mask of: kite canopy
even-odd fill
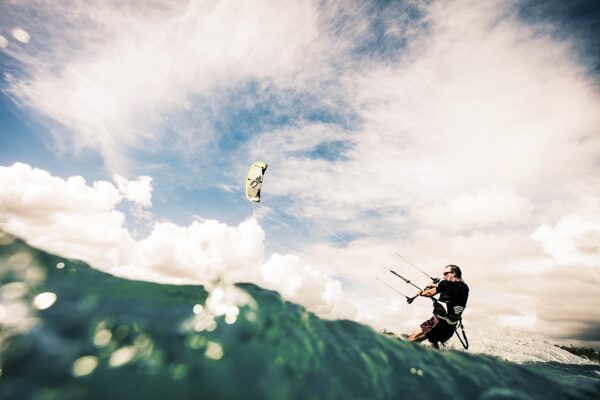
[[[266,171],[267,165],[265,162],[254,162],[248,172],[246,183],[246,197],[251,201],[256,202],[260,202],[260,193],[262,185],[264,173]]]

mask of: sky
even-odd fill
[[[513,329],[555,339],[600,343],[600,47],[600,4],[596,1],[279,1],[71,0],[58,3],[44,0],[8,0],[0,3],[0,228],[50,252],[86,261],[98,269],[127,278],[174,283],[251,282],[276,291],[325,318],[346,318],[396,332],[410,332],[429,316],[431,305],[424,299],[411,304],[376,278],[411,296],[417,291],[389,273],[390,267],[422,286],[430,280],[403,259],[438,277],[446,264],[458,264],[471,291],[464,325]],[[249,202],[244,195],[246,172],[255,160],[268,163],[260,204]]]

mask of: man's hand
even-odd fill
[[[431,289],[428,285],[425,290],[419,291],[419,296],[432,297],[437,294],[437,287],[435,286],[431,287]]]

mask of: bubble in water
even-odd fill
[[[94,356],[84,356],[77,359],[74,363],[72,367],[72,374],[77,377],[88,375],[94,371],[98,364],[98,359]]]
[[[223,350],[220,344],[219,344],[215,342],[208,342],[207,344],[207,348],[205,354],[208,358],[215,360],[219,360],[222,358],[223,354]]]
[[[27,283],[19,282],[13,282],[3,285],[0,289],[0,296],[5,300],[13,300],[21,298],[27,293],[28,289]]]
[[[96,333],[93,340],[94,344],[99,347],[103,347],[109,344],[110,341],[112,337],[112,332],[108,329],[101,329],[96,332]]]
[[[235,306],[233,306],[228,309],[226,313],[225,321],[227,324],[231,324],[235,323],[239,314],[239,308]]]
[[[203,310],[203,306],[200,304],[195,304],[193,308],[193,313],[196,314],[200,314]]]
[[[257,320],[257,314],[253,311],[248,311],[245,316],[247,321],[252,322],[256,322]]]
[[[205,305],[197,304],[193,305],[193,310],[194,316],[184,321],[181,325],[182,330],[188,332],[193,330],[197,332],[206,331],[214,331],[217,327],[216,317],[224,316],[226,324],[232,324],[236,322],[240,313],[240,306],[247,306],[255,310],[257,306],[253,298],[244,291],[232,285],[225,285],[213,288],[209,293]]]
[[[22,321],[28,315],[29,309],[26,305],[20,302],[16,302],[5,305],[4,317],[2,320],[3,325],[19,325]]]
[[[9,265],[15,269],[18,270],[22,270],[26,268],[30,265],[32,261],[32,257],[29,253],[25,252],[18,252],[10,257],[8,260]]]
[[[188,372],[188,367],[184,364],[179,364],[172,366],[170,369],[171,375],[174,380],[179,380],[183,379],[187,376]]]
[[[205,330],[208,331],[213,331],[216,327],[216,323],[213,316],[208,313],[203,313],[197,316],[196,316],[193,322],[194,325],[193,328],[196,332],[200,332]]]
[[[131,361],[136,353],[136,348],[133,346],[126,346],[121,348],[120,348],[113,353],[110,358],[109,363],[110,367],[119,367]]]
[[[142,334],[138,336],[134,339],[134,344],[137,348],[144,349],[149,347],[152,346],[152,341],[150,337],[146,335]]]
[[[217,287],[212,291],[210,295],[213,300],[217,303],[223,300],[224,296],[225,293],[223,288],[219,287]]]
[[[39,310],[43,310],[48,308],[50,307],[56,302],[57,298],[56,294],[52,292],[43,292],[36,296],[33,301],[33,306]]]
[[[216,321],[212,320],[205,328],[206,331],[210,332],[214,331],[217,327],[217,325]]]
[[[36,265],[31,265],[26,269],[25,280],[30,283],[35,284],[42,282],[45,279],[46,275],[45,271],[43,269]]]
[[[191,348],[195,350],[197,350],[205,346],[206,342],[205,338],[199,335],[192,335],[190,336],[189,336],[186,342],[186,345]]]

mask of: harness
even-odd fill
[[[454,330],[461,344],[466,351],[469,346],[468,339],[464,330],[464,326],[462,316],[459,316],[458,320],[453,321],[447,317],[437,315],[436,317],[443,320],[449,324],[449,325],[454,326],[455,324]],[[437,307],[438,311],[441,308],[447,316],[448,315],[447,311],[441,303],[445,303],[438,300],[433,297],[431,297],[434,303],[434,312]],[[458,332],[458,328],[460,328],[461,332]]]

